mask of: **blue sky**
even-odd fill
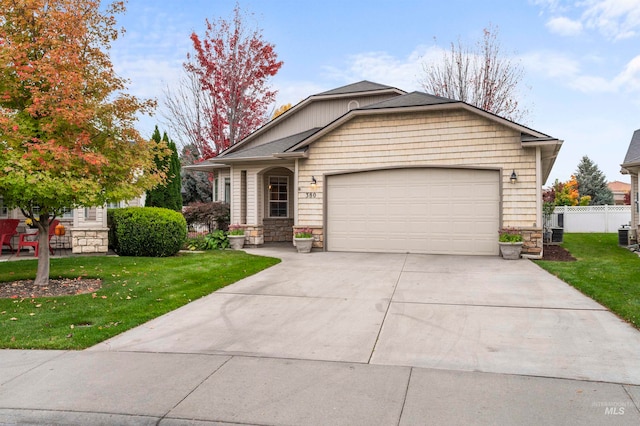
[[[588,0],[434,1],[394,0],[342,1],[243,0],[240,7],[255,14],[250,24],[263,30],[264,39],[274,44],[283,66],[271,84],[278,91],[277,104],[296,103],[312,94],[365,79],[399,88],[406,91],[420,90],[424,64],[441,57],[441,51],[457,40],[470,45],[481,38],[483,29],[491,24],[498,27],[502,49],[522,65],[525,72],[520,101],[530,112],[523,124],[563,140],[564,144],[546,186],[555,179],[568,180],[583,155],[588,155],[611,180],[630,181],[619,173],[633,131],[640,128],[640,0]],[[165,87],[175,85],[182,71],[182,64],[191,48],[189,37],[192,31],[203,35],[205,19],[230,18],[236,0],[129,0],[127,13],[119,17],[118,23],[126,29],[126,35],[114,43],[111,53],[116,72],[130,79],[130,92],[138,96],[156,98],[161,105],[155,118],[140,120],[139,131],[150,136],[156,122],[164,129],[161,107]]]

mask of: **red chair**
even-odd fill
[[[20,251],[22,247],[34,247],[35,255],[33,256],[38,257],[39,249],[39,230],[34,233],[24,233],[19,235],[19,242],[17,250],[16,256],[19,256]],[[52,256],[54,253],[53,249],[50,244],[51,239],[55,232],[55,227],[60,223],[57,219],[50,223],[49,228],[49,233],[48,237],[49,245],[49,250]],[[36,236],[34,240],[28,240],[27,238]]]
[[[0,222],[0,253],[4,245],[10,246],[9,247],[12,252],[13,250],[11,243],[12,237],[17,234],[17,228],[20,221],[17,219],[2,219]]]

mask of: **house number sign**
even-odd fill
[[[317,197],[317,193],[315,192],[305,192],[306,197],[304,198],[315,198]]]

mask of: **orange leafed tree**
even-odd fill
[[[101,9],[100,0],[0,0],[0,195],[8,206],[21,208],[24,214],[38,224],[40,245],[36,283],[47,285],[49,272],[48,236],[50,222],[66,208],[101,206],[106,202],[135,198],[164,179],[164,171],[155,169],[154,155],[166,155],[166,149],[152,141],[144,140],[134,128],[137,113],[151,113],[155,105],[153,101],[141,100],[126,93],[126,81],[116,75],[108,54],[109,45],[121,34],[116,28],[115,14],[125,12],[124,2],[116,1]]]

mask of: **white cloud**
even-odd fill
[[[582,16],[582,19],[587,27],[596,29],[607,38],[617,40],[633,37],[637,35],[640,28],[640,0],[600,0],[596,1],[585,2],[588,6]]]
[[[608,78],[595,75],[590,75],[584,72],[580,61],[558,52],[545,50],[530,52],[520,56],[520,60],[528,73],[559,81],[572,89],[585,93],[640,92],[640,54],[628,62],[624,69],[612,78]],[[588,56],[582,59],[588,62],[594,60],[592,56]]]
[[[640,92],[640,54],[634,58],[626,65],[624,69],[619,75],[615,77],[613,81],[616,86],[625,90],[630,91],[636,91]]]
[[[574,2],[554,0],[532,0],[532,3],[538,6],[544,11],[548,11],[552,14],[562,14],[562,16],[551,18],[546,24],[551,32],[562,35],[576,35],[575,31],[587,29],[597,31],[607,39],[615,41],[638,36],[640,32],[640,0],[587,0]],[[572,12],[576,16],[572,18],[566,17]]]
[[[547,50],[542,51],[536,51],[527,53],[520,56],[520,60],[527,71],[533,74],[537,74],[547,78],[558,79],[567,79],[575,77],[580,71],[580,66],[579,62],[561,53]]]
[[[417,46],[407,57],[398,58],[386,52],[365,52],[348,57],[346,66],[339,68],[334,66],[325,68],[328,78],[345,83],[349,83],[361,80],[369,80],[396,87],[408,91],[421,89],[419,81],[422,77],[423,69],[423,64],[432,60],[439,60],[442,50],[437,47]]]
[[[549,20],[546,25],[550,32],[563,36],[577,36],[581,34],[583,30],[582,22],[572,20],[568,18],[564,17],[557,17]]]

